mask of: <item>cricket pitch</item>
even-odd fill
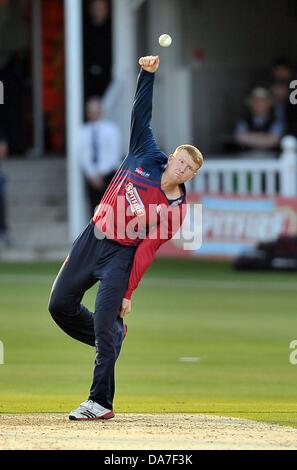
[[[13,450],[129,450],[160,450],[251,449],[259,450],[274,449],[297,449],[297,429],[271,424],[247,420],[212,415],[196,414],[117,414],[114,419],[107,421],[99,421],[85,422],[69,421],[67,414],[37,413],[39,414],[0,414],[0,449]]]

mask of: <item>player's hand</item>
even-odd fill
[[[119,316],[121,317],[119,318],[124,318],[125,315],[131,312],[131,300],[123,298],[122,304]]]
[[[144,70],[151,73],[155,73],[159,67],[160,63],[160,59],[159,56],[144,56],[146,57],[141,57],[139,60],[139,64],[142,68]]]

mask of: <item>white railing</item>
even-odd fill
[[[253,158],[241,159],[228,159],[223,158],[206,160],[197,178],[193,179],[192,188],[195,192],[204,193],[239,194],[240,195],[261,195],[293,197],[297,196],[297,139],[291,136],[286,136],[281,141],[282,152],[279,159]]]

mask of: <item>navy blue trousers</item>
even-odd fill
[[[49,304],[49,310],[53,318],[60,328],[73,338],[96,348],[96,352],[93,381],[90,391],[89,398],[112,411],[115,388],[114,373],[116,360],[119,355],[124,337],[124,322],[119,316],[122,300],[127,287],[135,251],[135,247],[123,246],[112,240],[95,238],[94,226],[91,222],[76,240],[52,287]],[[81,304],[84,293],[99,280],[100,286],[96,298],[94,314]]]

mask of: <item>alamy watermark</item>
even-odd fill
[[[290,89],[291,89],[295,90],[291,92],[290,97],[290,102],[292,105],[296,105],[297,103],[297,80],[292,80],[290,84]]]
[[[2,341],[0,339],[0,365],[3,365],[4,363],[4,345]]]
[[[147,239],[152,240],[166,241],[172,239],[173,244],[177,247],[186,250],[198,250],[202,244],[202,205],[197,203],[184,204],[180,207],[173,204],[169,207],[165,204],[149,204],[145,207],[136,189],[131,182],[123,188],[124,194],[117,197],[116,204],[112,205],[102,202],[99,205],[95,217],[96,220],[94,232],[97,239],[101,239],[108,238],[114,240],[125,240],[125,243],[134,245],[136,240],[143,240]]]
[[[289,346],[290,349],[294,349],[293,350],[290,354],[289,358],[289,362],[293,365],[297,365],[297,340],[292,340]]]
[[[3,105],[4,103],[4,85],[2,81],[0,81],[0,105]]]

